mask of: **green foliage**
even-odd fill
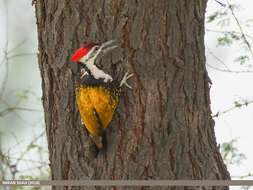
[[[226,165],[232,165],[236,164],[237,165],[241,164],[242,161],[246,159],[246,158],[245,154],[239,152],[235,145],[238,140],[239,139],[232,139],[231,141],[222,143],[221,148],[221,154],[224,161]]]
[[[37,149],[37,152],[40,153],[45,149],[43,147],[32,143],[33,144],[31,144],[26,148],[29,150],[33,149]]]
[[[239,107],[237,108],[242,107],[243,104],[237,101],[234,101],[234,103],[235,107]]]
[[[19,98],[28,99],[28,96],[26,95],[20,94],[16,94],[16,97]]]
[[[0,129],[0,179],[12,180],[17,179],[30,180],[49,179],[50,171],[47,160],[47,156],[46,145],[40,147],[41,137],[45,139],[45,132],[38,136],[36,136],[38,132],[37,125],[42,129],[43,125],[39,122],[42,117],[41,102],[41,98],[32,91],[38,88],[34,88],[34,84],[27,84],[27,77],[31,72],[35,72],[31,66],[37,65],[34,61],[27,64],[26,69],[24,63],[29,60],[23,56],[30,56],[35,58],[36,53],[35,42],[28,40],[28,44],[24,45],[25,40],[20,43],[20,38],[36,39],[36,35],[32,30],[36,27],[35,23],[31,26],[31,19],[27,19],[34,17],[31,6],[25,1],[5,0],[0,2],[1,16],[0,28],[2,32],[1,41],[0,67],[1,72],[0,83]],[[0,187],[0,189],[13,190],[29,190],[50,189],[45,187],[14,186],[12,187]],[[31,29],[29,35],[27,36],[18,25],[22,27]],[[27,130],[30,125],[29,131],[30,129],[29,137],[24,137],[21,133]],[[27,13],[25,23],[22,17],[24,9]],[[17,6],[21,11],[21,15],[18,16],[18,11],[13,10]],[[21,18],[16,21],[8,23],[14,19],[12,18]],[[30,144],[26,144],[28,138],[31,139]],[[28,86],[32,89],[21,90]],[[36,122],[29,122],[35,117]],[[10,31],[14,31],[13,36],[10,35]],[[24,82],[18,80],[25,78]],[[25,113],[29,112],[28,117]],[[18,39],[16,36],[18,33]],[[14,29],[19,28],[19,30]],[[36,82],[39,77],[37,77]]]
[[[206,30],[209,31],[219,33],[220,35],[217,39],[217,46],[222,47],[230,47],[231,45],[236,43],[240,48],[238,52],[241,52],[241,49],[245,51],[244,55],[236,55],[235,53],[234,63],[236,63],[244,66],[243,71],[247,72],[251,71],[252,64],[250,64],[253,53],[251,46],[253,39],[249,34],[245,33],[243,28],[245,27],[249,27],[252,22],[253,19],[250,18],[245,21],[246,25],[242,25],[242,22],[237,18],[237,14],[240,10],[240,6],[237,4],[231,4],[228,0],[227,4],[228,4],[227,8],[220,9],[211,14],[212,15],[207,16],[206,23],[211,23],[216,24],[216,30]],[[231,31],[230,23],[232,23],[232,22],[237,25],[236,31]],[[220,32],[217,28],[227,28],[227,30],[220,30]],[[228,69],[227,72],[234,72],[232,71]],[[238,73],[242,73],[240,72],[236,71]]]
[[[27,99],[29,98],[28,94],[30,93],[30,90],[26,89],[24,90],[22,90],[21,93],[16,94],[16,98],[20,98]]]
[[[215,12],[211,15],[206,18],[207,19],[206,22],[209,23],[210,23],[217,20],[224,19],[224,17],[228,15],[228,12],[226,11],[217,11]]]
[[[218,40],[217,45],[218,46],[223,46],[227,45],[227,46],[231,45],[233,41],[230,39],[229,39],[227,35],[224,35],[224,36],[217,38],[217,42]]]
[[[20,178],[20,180],[39,180],[41,179],[37,176],[26,175],[22,175],[18,178]]]
[[[243,186],[242,185],[241,190],[249,190],[250,188],[250,186]]]
[[[228,46],[232,44],[232,43],[237,41],[242,40],[242,36],[232,31],[226,31],[228,32],[223,32],[223,35],[222,36],[217,38],[217,46]]]
[[[37,160],[32,158],[26,157],[24,156],[28,154],[29,154],[30,151],[34,150],[38,153],[35,155],[39,155],[42,159],[42,155],[46,153],[45,147],[39,145],[35,142],[44,135],[38,135],[40,136],[34,138],[32,141],[23,151],[21,149],[17,156],[15,156],[15,155],[11,149],[5,150],[6,149],[0,146],[0,175],[0,179],[9,179],[30,180],[38,180],[49,179],[51,174],[47,163],[42,160]],[[11,188],[14,190],[35,190],[42,189],[41,187],[37,186],[18,186]],[[28,169],[29,172],[25,172],[20,169],[24,163],[27,163],[27,165],[31,166],[31,169]],[[6,135],[6,133],[2,132],[1,131],[0,140],[0,144],[1,146],[1,135]],[[36,174],[31,175],[32,171],[36,173]],[[42,188],[45,189],[49,189],[47,188]]]
[[[239,99],[234,101],[234,106],[237,108],[239,108],[243,106],[247,106],[253,102],[251,99],[251,101],[247,99],[243,98],[237,98]]]
[[[240,62],[238,63],[242,65],[245,64],[248,60],[249,62],[249,56],[247,55],[242,55],[238,57],[233,61],[236,62]]]

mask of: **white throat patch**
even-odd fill
[[[87,68],[88,68],[95,79],[104,79],[104,82],[111,82],[113,80],[111,76],[108,74],[107,74],[101,70],[97,68],[94,64],[88,64],[90,63],[86,64]]]
[[[98,67],[94,64],[93,59],[92,59],[87,62],[86,60],[86,62],[81,59],[80,58],[80,62],[84,63],[89,70],[92,75],[95,79],[104,79],[104,82],[109,82],[113,81],[112,77],[108,74],[98,68],[96,68]]]

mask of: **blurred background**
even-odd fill
[[[45,127],[43,115],[43,110],[41,102],[41,80],[37,60],[37,56],[38,48],[35,13],[34,8],[31,4],[31,1],[21,0],[0,0],[0,179],[49,179],[50,175]],[[213,116],[215,120],[215,127],[216,137],[224,160],[233,179],[253,179],[253,151],[250,147],[252,143],[253,125],[253,108],[252,104],[253,100],[253,74],[252,63],[253,53],[251,47],[253,40],[253,16],[251,8],[253,4],[252,0],[237,1],[239,0],[221,0],[218,2],[214,0],[209,0],[206,15],[206,33],[205,37],[207,68],[212,83],[211,88],[211,105]],[[240,187],[247,190],[250,187]]]
[[[42,104],[41,99],[42,92],[41,87],[41,79],[37,61],[37,55],[38,49],[35,12],[30,1],[20,0],[0,0],[0,179],[48,179],[50,173],[48,163],[48,155]]]

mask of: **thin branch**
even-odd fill
[[[13,48],[8,51],[8,54],[14,51],[23,45],[27,40],[23,40]]]
[[[9,34],[8,21],[9,20],[8,15],[8,1],[6,0],[5,3],[6,17],[6,22],[5,23],[6,27],[5,25],[6,31],[6,41],[5,46],[6,54],[8,52],[8,48],[9,40],[8,42],[9,38]]]
[[[247,70],[238,70],[240,71],[236,70],[232,70],[218,57],[212,52],[208,46],[207,45],[207,49],[210,54],[219,62],[227,69],[221,69],[217,67],[213,66],[209,64],[207,64],[207,66],[215,70],[222,72],[238,73],[249,73],[253,72],[253,71]]]
[[[4,65],[5,59],[6,59],[5,56],[5,52],[3,52],[4,54],[3,58],[0,62],[0,66]]]
[[[8,63],[9,63],[8,60],[7,55],[7,51],[6,49],[4,53],[5,67],[5,72],[4,77],[0,90],[0,102],[2,98],[5,90],[6,88],[8,77],[9,68]]]
[[[17,100],[14,106],[11,106],[8,104],[9,103],[3,100],[2,102],[6,105],[7,108],[20,107],[18,105],[21,103],[22,99],[18,99],[18,102]],[[14,113],[16,117],[17,116],[20,120],[29,125],[35,125],[31,123],[30,123],[25,120],[17,113],[15,109],[11,110],[13,111],[13,115]],[[24,95],[25,95],[29,92],[31,91],[24,91]]]
[[[10,160],[8,159],[6,159],[6,157],[4,153],[3,153],[1,149],[0,150],[0,160],[2,164],[0,166],[1,170],[3,174],[4,175],[1,177],[5,178],[5,175],[4,174],[6,174],[8,169],[12,168],[13,165],[12,165]]]
[[[26,111],[39,112],[43,112],[41,110],[33,109],[20,107],[12,107],[16,110]]]
[[[220,30],[206,29],[206,31],[210,32],[221,33],[225,33],[223,34],[229,33],[233,33],[242,35],[241,32],[235,31],[226,31],[222,30],[224,31]],[[246,36],[252,40],[253,40],[253,37],[252,39],[251,35],[245,33],[245,37]]]
[[[29,168],[22,170],[22,172],[30,171],[29,172],[32,170],[36,170],[37,168],[39,170],[43,167],[41,166],[37,166]]]
[[[25,155],[30,149],[31,145],[32,145],[40,138],[44,135],[45,135],[45,131],[43,131],[40,135],[34,138],[27,147],[25,151],[22,152],[20,156],[17,160],[16,165],[18,165],[18,163],[22,160]]]
[[[8,59],[11,59],[16,57],[25,56],[34,56],[37,54],[35,53],[23,53],[19,54],[16,54],[8,57]]]
[[[43,112],[40,110],[27,108],[19,107],[10,107],[5,109],[1,111],[0,112],[0,117],[4,116],[10,112],[14,111],[15,110],[27,111],[36,112]]]
[[[35,53],[26,53],[18,54],[10,56],[8,56],[8,53],[6,48],[4,51],[4,57],[2,63],[2,64],[5,63],[5,74],[2,84],[0,88],[0,102],[2,98],[5,90],[6,88],[7,83],[8,79],[9,67],[9,59],[21,56],[33,56],[37,54]]]
[[[8,77],[8,59],[7,55],[8,49],[8,42],[9,44],[8,40],[9,36],[8,35],[9,31],[8,30],[8,1],[5,1],[6,18],[5,25],[6,23],[6,39],[5,46],[4,55],[3,64],[5,59],[5,66],[6,66],[5,70],[5,74],[2,85],[0,89],[0,102],[2,98],[5,90],[6,88],[7,81]]]
[[[230,71],[229,67],[219,58],[212,52],[208,46],[207,45],[207,49],[210,54],[219,62],[226,68],[227,68],[228,71]]]
[[[209,64],[207,64],[207,66],[215,70],[222,72],[227,72],[239,74],[240,73],[252,73],[253,71],[245,70],[238,70],[240,71],[236,70],[231,70],[221,69],[216,67]]]
[[[38,121],[37,121],[34,123],[29,122],[23,119],[23,117],[17,112],[18,111],[14,109],[12,113],[18,118],[25,123],[25,124],[34,126],[35,125],[38,123],[40,122]],[[4,105],[7,105],[8,107],[12,107],[10,106],[4,101],[2,102],[6,104]],[[18,107],[16,105],[13,107]]]
[[[26,159],[22,159],[22,161],[25,161],[35,163],[39,163],[45,165],[49,165],[49,163],[47,162],[40,161],[36,160]],[[20,160],[20,158],[14,157],[9,157],[10,159],[19,160]]]
[[[240,176],[231,176],[231,178],[241,178],[239,179],[251,177],[253,176],[253,173],[248,173],[248,174]]]
[[[213,119],[215,117],[217,117],[221,115],[225,114],[239,107],[245,106],[249,106],[248,105],[253,103],[253,100],[249,101],[248,101],[244,103],[236,105],[228,109],[221,112],[217,112],[216,114],[212,115]]]
[[[229,4],[229,0],[226,0],[229,8],[231,11],[232,15],[234,18],[240,30],[242,36],[246,44],[247,45],[250,52],[253,58],[253,51],[252,51],[250,43],[249,43],[243,30],[241,25],[240,24],[239,20],[238,19],[235,15],[234,11],[230,3]]]

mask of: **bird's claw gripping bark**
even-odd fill
[[[132,89],[132,88],[127,82],[127,80],[133,76],[132,72],[130,75],[128,70],[124,75],[121,81],[120,86],[121,88],[124,84],[125,85],[129,88]]]

